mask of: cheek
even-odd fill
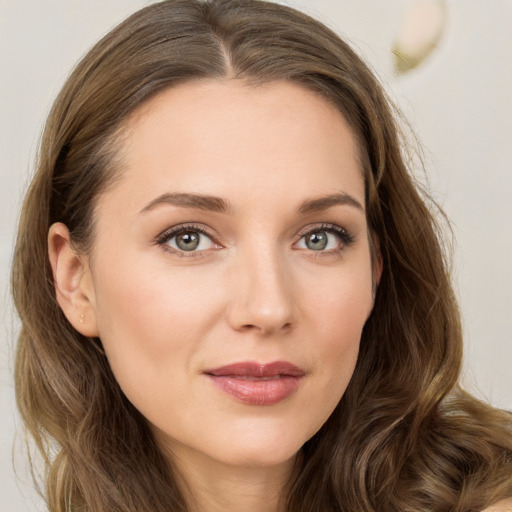
[[[96,307],[100,336],[112,369],[123,390],[131,399],[145,388],[150,388],[155,392],[173,378],[174,385],[179,385],[179,378],[190,365],[195,353],[200,350],[201,332],[207,332],[217,316],[217,304],[200,273],[187,270],[180,272],[171,272],[167,269],[158,268],[143,261],[125,262],[102,265],[109,272],[98,272],[96,278]]]
[[[307,303],[304,307],[310,322],[315,324],[317,329],[322,333],[321,338],[332,340],[333,344],[331,348],[335,351],[342,350],[347,343],[351,345],[356,338],[359,342],[362,329],[371,311],[373,305],[372,294],[372,279],[369,258],[367,264],[353,265],[341,268],[338,272],[326,276],[322,280],[318,280],[313,287],[304,286],[300,293],[303,297],[307,297]]]
[[[359,310],[352,310],[354,315],[350,317],[349,310],[343,310],[325,329],[325,334],[318,340],[325,340],[318,346],[319,372],[324,388],[331,391],[325,398],[330,407],[334,408],[341,398],[353,374],[358,355],[362,329],[365,316],[360,314]]]
[[[311,397],[311,404],[315,404],[320,422],[317,426],[319,428],[332,412],[345,392],[354,371],[358,355],[362,330],[371,310],[372,305],[371,286],[371,274],[363,269],[351,268],[346,272],[342,270],[336,278],[324,280],[322,289],[311,290],[306,296],[310,297],[304,308],[305,325],[311,329],[308,333],[310,338],[315,342],[310,344],[315,358],[314,370],[317,381],[314,397]]]
[[[105,263],[95,276],[96,306],[100,331],[103,336],[112,331],[131,333],[138,338],[146,340],[143,347],[158,350],[169,343],[171,334],[179,331],[183,334],[196,324],[198,311],[205,311],[205,307],[213,305],[210,292],[207,288],[208,280],[203,278],[200,271],[187,268],[176,271],[161,263],[157,264],[152,263],[149,257]],[[159,339],[163,343],[162,347],[158,345]]]

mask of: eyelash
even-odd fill
[[[166,244],[174,237],[187,231],[199,233],[211,239],[213,243],[219,245],[211,233],[210,233],[201,226],[193,224],[186,224],[173,227],[166,230],[157,237],[156,242],[165,251],[183,257],[204,257],[204,251],[192,251],[188,252],[175,249]]]
[[[186,224],[173,227],[168,229],[159,235],[156,239],[157,245],[161,246],[164,251],[183,257],[192,257],[190,258],[204,257],[204,251],[183,251],[174,249],[167,244],[173,238],[178,235],[187,231],[199,233],[209,238],[215,244],[220,246],[212,234],[199,225],[193,224]],[[322,232],[330,233],[336,235],[341,241],[339,248],[333,250],[321,251],[317,251],[311,250],[310,252],[316,257],[324,255],[340,254],[354,242],[354,237],[344,228],[334,224],[327,223],[311,227],[299,234],[299,240],[313,233]]]
[[[339,255],[355,241],[354,236],[352,235],[344,228],[335,224],[325,223],[311,227],[299,234],[299,240],[313,233],[323,232],[336,235],[341,241],[339,248],[323,251],[315,251],[311,250],[311,252],[316,257],[324,255]]]

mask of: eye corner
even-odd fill
[[[294,247],[310,252],[316,256],[325,255],[339,254],[354,242],[354,236],[345,228],[336,224],[330,223],[320,223],[303,229],[298,235],[299,239],[295,242]],[[307,238],[318,234],[322,235],[316,241],[316,247],[312,247],[307,243],[312,240]],[[337,239],[337,243],[332,240],[333,237]],[[332,244],[336,244],[333,248]]]
[[[190,257],[191,258],[205,257],[209,251],[222,249],[223,247],[216,239],[216,238],[205,226],[192,223],[186,223],[173,226],[165,230],[155,237],[154,244],[160,247],[164,252],[178,256],[180,258]],[[181,235],[188,234],[197,235],[190,240],[190,248],[180,247],[180,242],[175,239]]]

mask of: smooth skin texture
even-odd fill
[[[486,509],[482,512],[512,512],[512,498],[508,499],[502,500],[501,501],[490,507]]]
[[[361,332],[373,306],[373,290],[381,272],[379,259],[372,263],[364,200],[364,181],[353,134],[339,111],[314,93],[292,83],[276,82],[255,87],[238,80],[192,82],[170,88],[148,102],[126,123],[120,155],[123,162],[122,175],[98,200],[92,253],[81,256],[74,251],[65,225],[53,224],[49,234],[49,249],[60,305],[74,327],[87,336],[99,336],[115,376],[127,397],[151,423],[157,439],[195,495],[188,495],[192,510],[279,511],[282,497],[300,447],[323,425],[341,398],[352,375],[357,358]],[[266,406],[245,404],[213,385],[204,370],[244,361],[289,361],[306,372],[297,391],[277,404]]]

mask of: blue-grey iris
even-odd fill
[[[200,234],[195,232],[188,231],[181,233],[176,236],[176,244],[179,249],[186,251],[190,251],[194,250],[199,246],[200,238]]]
[[[306,245],[309,249],[317,251],[325,249],[327,245],[328,241],[328,237],[326,232],[315,232],[310,234],[306,235],[305,240]]]

